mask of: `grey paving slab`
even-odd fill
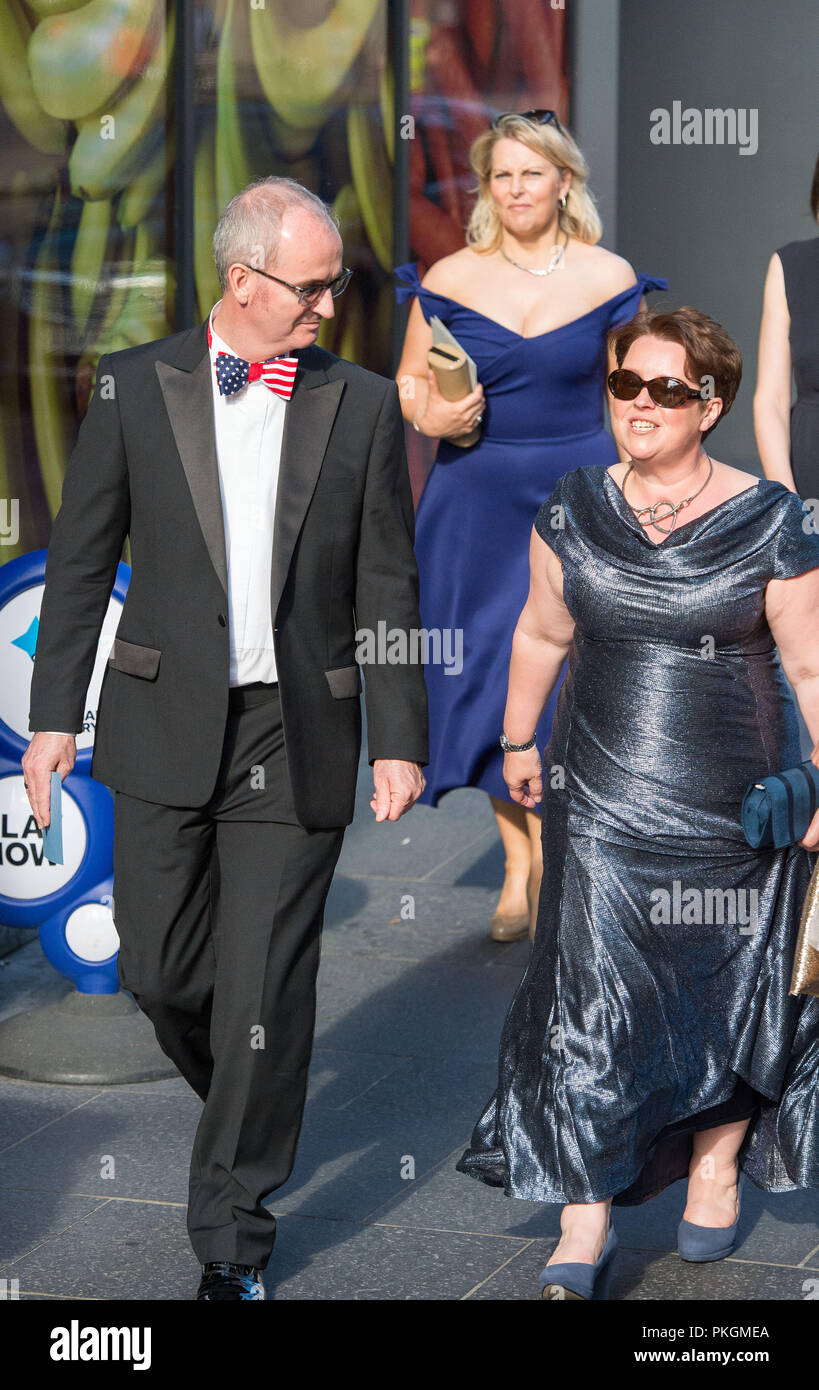
[[[342,1108],[377,1081],[388,1075],[402,1060],[386,1056],[344,1052],[314,1047],[308,1091],[309,1099],[336,1109]],[[117,1086],[88,1088],[92,1095],[131,1096],[137,1098],[161,1095],[191,1100],[193,1092],[182,1075],[168,1079]],[[4,1093],[0,1085],[0,1113],[4,1107]],[[65,1091],[70,1088],[53,1088]]]
[[[61,1302],[65,1301],[65,1295],[56,1294],[33,1293],[26,1291],[22,1291],[17,1295],[21,1301]],[[86,1297],[81,1298],[77,1295],[71,1295],[72,1301],[85,1302],[89,1302],[108,1301],[104,1299],[93,1299]]]
[[[493,911],[505,873],[503,844],[494,825],[481,837],[464,846],[460,851],[432,869],[425,881],[431,883],[446,883],[459,887],[482,887],[491,897]]]
[[[764,1192],[747,1181],[744,1186],[737,1245],[734,1254],[737,1259],[770,1261],[779,1264],[798,1264],[814,1254],[813,1263],[819,1267],[819,1190],[814,1189],[775,1194]]]
[[[430,1172],[407,1184],[391,1199],[371,1215],[370,1221],[409,1228],[424,1227],[432,1229],[481,1232],[527,1239],[560,1237],[560,1206],[507,1198],[501,1189],[492,1187],[456,1171],[455,1164],[468,1140],[470,1129],[466,1128],[461,1145]]]
[[[39,1132],[61,1117],[83,1105],[101,1092],[97,1086],[67,1086],[44,1083],[23,1082],[0,1077],[0,1155],[9,1147],[29,1135]]]
[[[0,958],[12,953],[24,945],[30,934],[30,930],[10,926],[0,920]]]
[[[98,1087],[98,1094],[128,1094],[137,1097],[144,1095],[166,1095],[191,1096],[191,1088],[179,1073],[174,1076],[157,1080],[124,1084],[126,1085],[110,1084]]]
[[[404,1064],[403,1059],[377,1054],[348,1053],[324,1048],[313,1048],[308,1089],[308,1105],[326,1108],[332,1111],[342,1110]]]
[[[290,1215],[280,1220],[275,1251],[265,1275],[267,1297],[276,1300],[304,1299],[339,1300],[457,1300],[503,1265],[515,1253],[518,1242],[481,1234],[441,1233],[301,1218]]]
[[[490,970],[466,964],[443,953],[417,962],[354,951],[327,939],[323,948],[317,1018],[317,1043],[320,1047],[373,1053],[384,1052],[403,1056],[442,1057],[459,1051],[481,1059],[496,1058],[501,1026],[522,973],[520,966],[497,966]]]
[[[37,933],[26,930],[26,945],[0,961],[0,1020],[35,1007],[56,1001],[74,989],[73,984],[55,970],[42,951]]]
[[[529,942],[497,943],[490,939],[490,921],[497,894],[482,888],[468,888],[398,879],[386,886],[383,881],[352,879],[337,875],[328,896],[324,940],[336,946],[347,945],[358,952],[367,952],[421,960],[436,956],[458,963],[491,967],[502,964],[519,966],[522,975],[529,956]]]
[[[803,1270],[756,1262],[746,1262],[734,1256],[711,1264],[690,1264],[674,1253],[663,1256],[647,1256],[641,1252],[625,1251],[612,1276],[611,1297],[626,1300],[655,1299],[665,1301],[800,1301],[805,1299],[814,1276]]]
[[[144,1095],[136,1098],[112,1089],[58,1119],[43,1135],[34,1134],[0,1153],[0,1186],[98,1195],[103,1198],[124,1197],[186,1201],[189,1157],[202,1103],[191,1091],[189,1099],[170,1094]]]
[[[154,1202],[133,1202],[112,1200],[26,1255],[4,1266],[3,1275],[20,1279],[20,1298],[46,1294],[63,1298],[176,1300],[194,1297],[201,1272],[188,1243],[184,1207]]]
[[[426,1063],[410,1060],[339,1113],[311,1106],[306,1114],[294,1171],[286,1185],[267,1203],[275,1212],[286,1211],[361,1220],[448,1157],[456,1149],[461,1149],[492,1073],[470,1062],[454,1069],[450,1060],[439,1063]]]
[[[356,818],[346,832],[339,864],[339,872],[353,872],[359,876],[412,877],[423,880],[479,839],[488,844],[499,835],[488,797],[474,788],[452,792],[446,799],[446,807],[415,806],[398,821],[376,823],[369,802],[369,793],[358,799]]]
[[[93,1211],[106,1199],[68,1196],[63,1193],[0,1188],[0,1272],[7,1262],[20,1258],[42,1242],[53,1238]]]

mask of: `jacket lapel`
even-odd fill
[[[295,547],[319,474],[344,385],[343,379],[329,380],[320,360],[320,354],[310,348],[298,351],[299,363],[292,396],[286,407],[285,420],[275,512],[271,574],[271,612],[274,623]]]
[[[206,340],[206,324],[201,324],[185,337],[172,361],[156,360],[155,367],[177,448],[209,555],[226,596],[228,592],[227,562],[215,435],[209,353]],[[299,364],[291,400],[287,403],[277,490],[271,572],[271,614],[274,621],[299,533],[317,480],[344,385],[343,379],[329,380],[321,362],[323,354],[312,348],[298,350]]]
[[[226,596],[228,592],[227,562],[216,447],[209,355],[204,325],[191,332],[174,364],[158,359],[155,366],[177,448],[209,555]]]

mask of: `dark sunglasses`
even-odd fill
[[[646,382],[635,372],[625,369],[619,369],[612,372],[606,381],[610,392],[618,400],[631,401],[637,398],[645,386],[651,398],[658,405],[665,408],[678,408],[693,400],[703,400],[702,391],[692,388],[685,382],[671,376],[655,378]]]
[[[318,303],[328,289],[333,298],[338,297],[345,289],[353,273],[351,269],[343,268],[340,274],[329,282],[304,286],[293,285],[257,267],[251,266],[243,266],[247,269],[253,270],[287,288],[297,295],[297,299],[300,306],[312,307]]]
[[[562,134],[564,130],[554,110],[548,109],[533,109],[522,113],[508,112],[500,113],[490,121],[490,129],[497,129],[501,121],[508,116],[516,116],[530,121],[535,124],[553,124],[558,132]]]

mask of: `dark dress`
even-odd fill
[[[498,1085],[457,1168],[517,1197],[546,1201],[639,1203],[688,1173],[692,1132],[753,1114],[741,1152],[741,1167],[768,1192],[819,1185],[819,998],[788,996],[800,910],[815,858],[802,848],[752,851],[742,833],[739,810],[747,784],[801,761],[796,711],[764,613],[766,583],[819,567],[819,536],[803,532],[801,501],[779,483],[766,480],[677,528],[658,546],[648,538],[605,468],[581,468],[563,478],[537,515],[536,530],[562,561],[565,602],[577,625],[550,742],[546,749],[542,828],[544,875],[532,957],[503,1025]]]
[[[396,290],[400,302],[417,294],[426,320],[437,314],[475,361],[486,399],[480,442],[465,450],[442,439],[417,509],[415,546],[420,578],[420,610],[424,628],[442,634],[442,651],[450,658],[462,641],[462,670],[457,660],[427,664],[425,671],[429,700],[430,760],[420,802],[433,805],[450,789],[472,785],[508,801],[499,746],[513,633],[528,592],[528,545],[535,514],[559,477],[580,465],[616,463],[617,451],[603,424],[607,331],[634,318],[644,292],[667,287],[667,281],[641,274],[635,284],[572,322],[529,339],[454,300],[422,288],[414,263],[395,269],[405,286]],[[540,747],[548,738],[558,693],[556,689],[537,726]]]
[[[797,394],[790,418],[791,463],[796,488],[801,498],[819,498],[819,236],[809,240],[793,242],[779,249],[777,253],[782,263],[790,321],[789,335],[792,365]]]

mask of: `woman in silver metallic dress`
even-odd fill
[[[743,834],[739,810],[747,784],[801,761],[797,715],[782,669],[793,688],[819,758],[819,540],[795,493],[709,457],[706,438],[734,401],[741,374],[740,351],[718,323],[692,308],[641,315],[612,335],[618,369],[609,377],[613,430],[631,461],[565,474],[538,513],[530,547],[530,593],[515,630],[504,724],[506,781],[513,799],[529,809],[542,799],[544,874],[533,953],[506,1019],[500,1043],[499,1083],[457,1168],[516,1197],[562,1203],[561,1239],[540,1279],[544,1298],[606,1298],[616,1244],[610,1206],[641,1203],[681,1178],[689,1180],[677,1248],[690,1261],[720,1260],[734,1248],[743,1174],[770,1193],[819,1186],[819,999],[788,995],[799,914],[819,841],[819,813],[800,846],[752,851]],[[530,737],[567,654],[570,664],[543,762]]]

